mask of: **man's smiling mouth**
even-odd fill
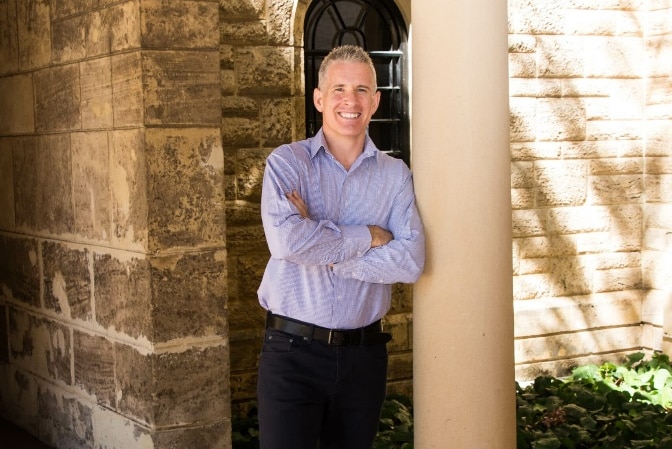
[[[337,113],[342,117],[348,119],[353,119],[357,118],[362,114],[360,113],[352,113],[341,112]]]

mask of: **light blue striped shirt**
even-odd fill
[[[367,135],[364,149],[348,172],[327,150],[321,129],[315,137],[276,148],[267,158],[262,190],[261,213],[267,241],[271,255],[258,291],[260,305],[271,312],[328,328],[347,329],[362,327],[382,318],[389,310],[392,283],[414,283],[424,268],[425,252],[424,230],[416,205],[411,173],[404,162],[379,151]],[[383,246],[370,248],[371,238],[367,225],[377,225],[390,231],[395,239]],[[295,189],[307,205],[310,218],[303,218],[285,196]]]

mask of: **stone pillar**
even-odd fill
[[[179,448],[227,449],[231,447],[228,328],[226,301],[227,258],[225,229],[219,17],[218,0],[90,2],[0,2],[0,352],[0,415],[56,448],[158,449]]]
[[[426,227],[428,256],[425,273],[414,289],[414,378],[415,446],[425,449],[450,447],[456,449],[515,448],[515,409],[512,286],[510,174],[507,56],[507,2],[485,0],[446,2],[439,0],[414,0],[412,4],[413,141],[412,164],[419,206]]]

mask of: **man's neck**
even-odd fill
[[[329,151],[339,163],[341,163],[347,172],[357,159],[364,149],[365,136],[363,137],[358,137],[350,139],[345,138],[333,139],[329,139],[325,134],[325,138]]]

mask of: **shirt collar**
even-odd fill
[[[311,140],[310,147],[310,155],[311,159],[315,157],[320,150],[326,151],[326,143],[323,132],[322,127],[319,130]],[[374,143],[367,133],[364,146],[363,155],[365,157],[375,157],[377,160],[378,154],[378,150]]]

